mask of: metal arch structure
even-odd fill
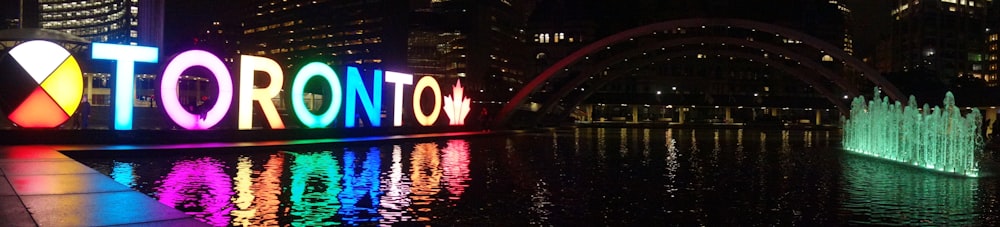
[[[64,32],[55,30],[34,28],[23,28],[21,29],[14,29],[0,30],[0,50],[6,50],[27,41],[36,40],[44,40],[57,43],[74,53],[78,53],[89,47],[91,42],[83,38]]]
[[[511,117],[514,111],[526,101],[530,95],[534,93],[551,78],[565,68],[589,55],[602,51],[606,47],[658,32],[681,28],[702,27],[708,26],[715,27],[721,26],[745,29],[773,34],[801,41],[805,44],[842,62],[860,72],[862,76],[881,88],[890,98],[903,102],[908,98],[873,68],[860,60],[851,56],[839,48],[822,40],[794,30],[775,25],[750,20],[723,18],[694,18],[668,21],[651,24],[634,28],[606,37],[587,45],[555,63],[533,79],[515,94],[509,102],[503,106],[498,115],[497,121],[501,124],[506,124]],[[794,59],[800,61],[809,61],[812,59]]]
[[[762,63],[792,75],[807,75],[804,68],[797,68],[775,60],[763,57],[763,56],[744,52],[728,50],[687,50],[689,51],[672,52],[665,57],[669,58],[699,54],[719,55],[745,59]],[[835,105],[840,113],[845,114],[849,114],[849,105],[838,98],[835,92],[823,84],[822,78],[814,76],[801,76],[800,79],[829,101]],[[565,107],[569,107],[562,110],[556,116],[563,116],[567,115],[572,111],[571,107],[579,105],[587,98],[597,92],[599,88],[623,76],[615,73],[616,76],[606,77],[592,80],[596,86],[592,86],[581,95],[575,95],[573,99],[567,100]],[[539,117],[550,116],[552,109],[548,109],[549,112],[540,112]]]
[[[786,48],[759,42],[753,42],[743,39],[720,37],[696,37],[667,40],[648,44],[614,56],[595,64],[588,65],[584,70],[543,102],[542,108],[539,113],[543,115],[548,114],[559,100],[568,95],[576,88],[586,82],[590,76],[611,65],[640,54],[647,50],[690,45],[716,44],[727,45],[731,44],[758,49],[771,50],[772,53],[782,56],[787,56],[792,59],[809,59]],[[851,96],[857,96],[861,94],[857,85],[848,82],[829,69],[812,60],[798,62],[803,66],[812,70],[835,84]],[[798,70],[789,71],[790,67],[778,68],[786,72],[798,72],[792,75],[814,86],[822,83],[813,78],[804,78],[810,77],[808,73]],[[820,93],[830,99],[838,100],[838,95],[832,93]],[[769,59],[759,55],[755,57],[740,57],[762,61]],[[770,66],[780,64],[776,61],[771,60]]]

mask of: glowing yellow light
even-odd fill
[[[440,84],[432,77],[428,76],[424,76],[416,84],[413,96],[413,110],[418,123],[424,126],[429,126],[434,124],[438,118],[442,107]],[[430,115],[425,115],[420,103],[421,97],[425,88],[430,88],[433,93],[433,97],[435,104]]]
[[[41,87],[45,90],[62,109],[66,114],[71,116],[79,106],[83,92],[83,82],[81,70],[79,65],[75,58],[69,57],[46,79],[41,83]]]
[[[284,75],[279,64],[273,60],[268,58],[245,55],[241,55],[239,91],[238,108],[238,125],[239,129],[243,130],[252,128],[252,105],[253,101],[257,101],[260,105],[266,119],[272,129],[284,129],[285,127],[271,99],[278,95],[283,85]],[[265,72],[270,82],[268,86],[263,88],[253,88],[253,83],[255,79],[255,71]]]

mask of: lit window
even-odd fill
[[[549,43],[550,41],[550,34],[546,33],[541,33],[543,34],[539,34],[539,43]]]
[[[824,62],[831,62],[835,60],[829,55],[824,55],[821,60]]]

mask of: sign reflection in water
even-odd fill
[[[357,158],[355,152],[349,149],[345,150],[344,155],[344,176],[343,185],[344,189],[338,197],[343,204],[342,208],[339,213],[346,224],[355,225],[361,222],[368,222],[377,221],[379,218],[377,210],[380,201],[378,197],[381,193],[379,189],[380,183],[378,179],[380,163],[380,149],[372,147],[367,151],[361,166],[362,170],[360,174],[355,173],[356,168]],[[361,202],[367,202],[367,204],[361,204]]]
[[[382,217],[379,223],[386,225],[402,221],[408,221],[408,216],[404,215],[405,210],[410,204],[409,199],[407,195],[409,191],[409,185],[403,182],[403,178],[404,174],[402,166],[402,147],[394,144],[392,154],[392,163],[388,173],[388,177],[383,176],[381,189],[384,193],[381,197],[381,206],[378,210]]]
[[[144,162],[111,160],[105,171],[114,180],[157,198],[160,202],[185,212],[209,224],[217,226],[270,226],[283,225],[302,226],[355,225],[407,223],[433,221],[436,216],[431,209],[435,207],[453,207],[455,202],[461,199],[471,180],[469,142],[465,140],[450,140],[443,143],[425,143],[384,147],[345,148],[341,150],[312,152],[286,151],[263,153],[242,153],[238,155],[212,155],[208,157],[192,158],[188,155],[166,163],[161,159]],[[392,159],[383,164],[383,151],[391,151],[384,156]],[[160,181],[143,183],[143,179]],[[389,165],[383,173],[382,164]]]
[[[468,166],[470,161],[469,156],[469,143],[463,140],[451,140],[447,142],[447,147],[442,149],[444,166],[443,171],[447,189],[451,195],[448,199],[458,200],[469,185],[467,183],[470,179],[469,170]]]
[[[295,217],[292,224],[296,226],[326,226],[340,223],[332,219],[340,208],[341,204],[337,195],[342,191],[341,174],[338,163],[330,152],[300,153],[289,152],[293,157],[294,161],[291,167],[291,185],[290,190],[291,216]]]
[[[410,199],[412,204],[408,210],[415,217],[417,221],[430,221],[432,217],[431,213],[431,204],[436,200],[433,196],[438,194],[441,190],[440,183],[442,175],[442,171],[440,167],[440,161],[438,145],[434,143],[422,143],[416,145],[412,155],[410,180],[412,181]]]
[[[112,171],[110,175],[113,180],[127,186],[132,187],[136,186],[135,182],[137,177],[135,174],[135,164],[131,163],[123,162],[118,162],[113,162]]]
[[[236,153],[195,150],[187,152],[159,152],[149,158],[117,158],[118,151],[101,158],[74,158],[122,182],[135,182],[135,189],[196,215],[203,221],[216,225],[314,226],[319,225],[471,225],[493,222],[510,225],[601,226],[625,226],[659,223],[687,226],[775,225],[779,226],[870,225],[888,224],[911,225],[999,226],[998,181],[956,178],[843,152],[838,145],[838,131],[683,129],[651,129],[647,140],[644,129],[625,130],[630,137],[621,142],[622,130],[582,128],[570,131],[487,136],[451,141],[400,142],[372,148],[368,146],[317,145],[310,148],[299,147],[291,151],[241,149]],[[228,206],[228,212],[204,214]],[[76,185],[44,184],[49,187],[71,187]],[[647,141],[651,150],[647,156],[644,151]],[[90,150],[83,156],[101,154]],[[630,151],[620,156],[622,146]]]
[[[234,188],[237,194],[232,200],[237,209],[231,212],[232,220],[231,225],[238,226],[273,226],[279,224],[277,220],[280,203],[278,195],[281,195],[281,178],[284,167],[284,156],[281,152],[274,155],[270,155],[267,161],[264,165],[264,171],[260,172],[252,170],[253,164],[251,158],[243,156],[239,157],[237,165],[237,172],[234,178]],[[259,175],[254,179],[255,172]]]
[[[203,157],[198,159],[175,162],[170,173],[163,179],[156,195],[161,203],[180,210],[212,225],[228,225],[230,218],[229,213],[233,208],[230,201],[234,193],[230,178],[224,171],[225,167],[223,162],[209,157]]]

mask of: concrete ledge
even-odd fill
[[[113,180],[49,147],[43,146],[19,146],[17,147],[0,147],[0,217],[3,217],[5,226],[101,226],[115,225],[188,226],[208,226],[182,212],[162,204],[151,198]]]

